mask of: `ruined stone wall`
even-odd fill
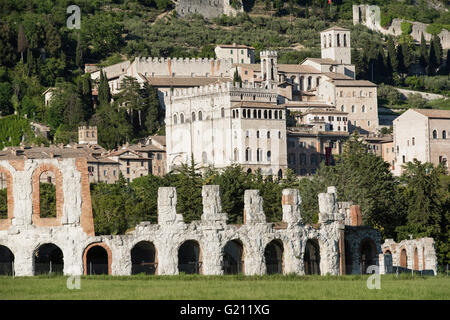
[[[353,5],[353,24],[363,24],[372,30],[382,32],[380,33],[396,36],[402,35],[401,24],[404,20],[412,24],[412,32],[410,34],[415,41],[420,42],[422,32],[426,41],[431,41],[432,35],[425,31],[428,25],[420,22],[410,21],[399,19],[393,19],[391,25],[386,29],[380,25],[381,18],[380,13],[380,8],[375,5]],[[444,28],[438,35],[441,41],[443,49],[447,49],[450,48],[450,32]]]
[[[437,275],[437,261],[434,240],[433,238],[417,238],[419,239],[404,240],[398,243],[397,243],[392,239],[387,239],[381,246],[383,253],[392,255],[392,263],[393,267],[400,267],[401,270],[406,271],[410,270],[421,271],[427,273]],[[406,253],[406,258],[404,254],[404,253]]]
[[[223,14],[228,15],[235,15],[239,12],[243,12],[242,0],[240,3],[240,9],[234,9],[231,5],[231,0],[178,0],[176,3],[176,10],[179,16],[183,17],[194,14],[199,14],[208,19],[220,16]]]
[[[0,245],[9,248],[14,256],[14,270],[16,276],[30,276],[35,274],[35,257],[39,248],[44,244],[53,244],[60,248],[64,257],[64,275],[81,275],[87,272],[87,254],[92,247],[99,246],[105,248],[108,256],[108,265],[109,275],[128,275],[132,273],[131,250],[141,241],[151,242],[156,249],[157,274],[164,275],[179,274],[178,250],[185,241],[193,240],[198,242],[201,253],[201,273],[209,275],[219,275],[224,273],[224,248],[229,241],[238,240],[243,244],[243,270],[246,275],[258,275],[266,273],[265,251],[268,244],[275,239],[282,244],[282,273],[305,274],[305,245],[309,239],[316,239],[320,247],[320,274],[339,275],[342,261],[343,225],[343,217],[337,210],[336,188],[329,188],[328,193],[319,195],[320,203],[321,221],[318,226],[303,225],[300,211],[301,199],[297,189],[283,189],[282,203],[283,223],[267,223],[263,208],[263,201],[258,190],[245,190],[244,225],[226,225],[227,215],[222,209],[218,186],[203,186],[203,213],[200,220],[188,224],[183,221],[182,214],[176,212],[177,196],[176,189],[171,187],[160,188],[158,194],[158,224],[142,222],[132,231],[124,235],[116,235],[94,236],[92,212],[86,161],[82,159],[27,159],[29,160],[0,161],[1,170],[10,174],[9,187],[10,194],[8,219],[3,219],[0,232]],[[61,192],[58,205],[60,209],[56,218],[40,218],[37,212],[36,181],[44,170],[55,170],[57,192]]]

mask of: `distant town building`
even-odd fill
[[[448,169],[448,160],[450,157],[450,110],[416,109],[409,109],[396,119],[393,124],[393,132],[395,151],[395,167],[394,174],[399,175],[402,173],[401,165],[416,159],[422,162],[430,162],[436,165],[442,164]]]
[[[231,63],[241,63],[250,64],[255,63],[254,50],[255,50],[252,46],[240,45],[234,43],[231,45],[217,45],[215,49],[215,54],[218,59],[231,59]]]
[[[80,126],[78,129],[78,140],[79,144],[90,144],[97,145],[98,143],[97,127],[95,126]]]

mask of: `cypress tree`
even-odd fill
[[[144,101],[146,107],[145,122],[145,126],[147,130],[147,134],[152,135],[158,130],[159,126],[159,101],[157,91],[157,89],[153,87],[147,82],[146,82],[143,89]]]
[[[428,57],[429,65],[428,75],[433,75],[438,65],[435,49],[434,40],[434,38],[433,38],[430,44],[429,59]]]
[[[390,64],[392,67],[393,71],[398,71],[398,62],[396,49],[392,37],[389,37],[388,40],[387,45],[388,53],[390,57]]]
[[[403,46],[402,45],[398,45],[397,48],[397,52],[396,57],[397,55],[397,61],[398,65],[397,67],[397,71],[402,74],[406,72],[406,67],[404,63],[405,61],[403,50]]]
[[[437,64],[436,67],[437,68],[441,65],[443,61],[442,62],[443,51],[441,43],[439,36],[435,35],[433,37],[433,43],[435,51],[436,59]]]
[[[23,54],[26,49],[27,49],[28,45],[27,39],[25,34],[24,29],[22,24],[19,25],[18,34],[18,52],[20,52],[21,56],[21,61],[23,61]]]
[[[421,66],[425,69],[427,68],[428,62],[428,56],[426,42],[423,33],[421,34],[420,51],[420,56],[419,61]]]
[[[77,42],[76,53],[76,66],[80,69],[82,69],[83,63],[83,54],[81,41],[80,34],[78,34]]]
[[[109,87],[107,78],[103,71],[104,70],[100,70],[100,79],[98,89],[98,97],[99,103],[100,105],[105,104],[109,104],[111,100],[111,96],[110,89]]]
[[[447,49],[446,64],[446,74],[449,75],[450,71],[450,49]]]

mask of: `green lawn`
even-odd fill
[[[0,299],[162,299],[192,299],[196,300],[211,299],[289,299],[426,299],[450,299],[450,278],[442,275],[435,277],[425,277],[406,275],[389,275],[381,277],[381,290],[369,290],[366,285],[368,276],[344,276],[340,277],[326,276],[263,276],[259,277],[229,276],[207,276],[191,275],[169,276],[139,276],[124,277],[102,276],[81,277],[81,289],[69,290],[66,285],[67,277],[59,276],[47,277],[43,276],[33,277],[0,277]]]

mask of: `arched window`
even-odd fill
[[[257,118],[257,111],[255,108],[253,111],[253,118]]]
[[[343,46],[346,47],[347,47],[347,43],[346,34],[344,34],[343,37]]]
[[[412,144],[414,147],[415,143],[415,137],[412,137]]]
[[[260,162],[262,159],[262,150],[258,148],[257,151],[257,162]]]
[[[323,39],[323,43],[325,49],[327,46],[326,34],[325,36],[324,34]]]
[[[365,113],[365,106],[363,104],[362,108],[362,112]]]
[[[278,113],[275,109],[274,114],[274,118],[277,119],[278,119]]]
[[[332,47],[332,41],[331,34],[329,34],[328,37],[329,43],[329,47]]]
[[[446,132],[444,129],[442,132],[442,139],[446,139]]]
[[[321,77],[317,77],[316,80],[316,86],[317,88],[320,84]]]
[[[353,104],[351,109],[352,113],[356,112],[355,111],[355,108]]]
[[[235,118],[236,117],[236,113],[235,110],[232,110],[232,117]]]
[[[312,82],[312,78],[310,75],[307,79],[308,83],[307,84],[307,90],[310,90],[311,88]]]
[[[48,243],[40,246],[34,253],[34,275],[54,273],[63,274],[64,264],[63,252],[59,247],[52,243]]]
[[[267,119],[268,113],[267,115],[267,110],[264,110],[264,119]]]
[[[305,274],[316,274],[320,275],[320,247],[317,239],[309,239],[306,243],[304,256],[304,260]]]
[[[344,112],[345,108],[343,104],[341,107],[341,111]]]
[[[202,111],[199,111],[198,114],[198,120],[200,121],[204,120],[202,118]]]
[[[177,122],[177,117],[176,113],[173,117],[173,122],[176,126]]]
[[[279,119],[282,119],[282,112],[280,109],[279,114]]]
[[[196,117],[195,112],[192,112],[191,119],[192,117],[192,121],[193,123],[196,119]]]
[[[338,33],[336,36],[337,44],[337,46],[340,47],[340,36]]]
[[[236,110],[236,118],[239,118],[239,110]]]
[[[271,151],[267,151],[267,161],[269,161],[270,163],[271,159]]]
[[[281,138],[281,131],[278,131],[278,136],[280,140]]]
[[[225,117],[225,112],[224,108],[221,108],[221,116],[222,118]],[[245,113],[244,116],[245,118]]]
[[[269,119],[272,119],[272,110],[269,110]]]
[[[433,135],[433,139],[437,139],[437,131],[435,130],[433,130],[432,135]]]
[[[14,255],[8,247],[0,245],[0,275],[11,275],[11,277],[14,273],[14,259],[15,259]]]
[[[251,149],[249,148],[247,148],[245,154],[245,161],[251,161]]]
[[[258,119],[261,119],[261,110],[258,110]]]
[[[270,131],[267,131],[267,139],[270,139]]]
[[[246,109],[243,109],[243,118],[246,118]]]
[[[183,124],[184,122],[184,115],[182,112],[180,115],[180,123]]]
[[[239,161],[239,155],[238,150],[236,147],[234,150],[234,161],[237,161],[235,162]]]

